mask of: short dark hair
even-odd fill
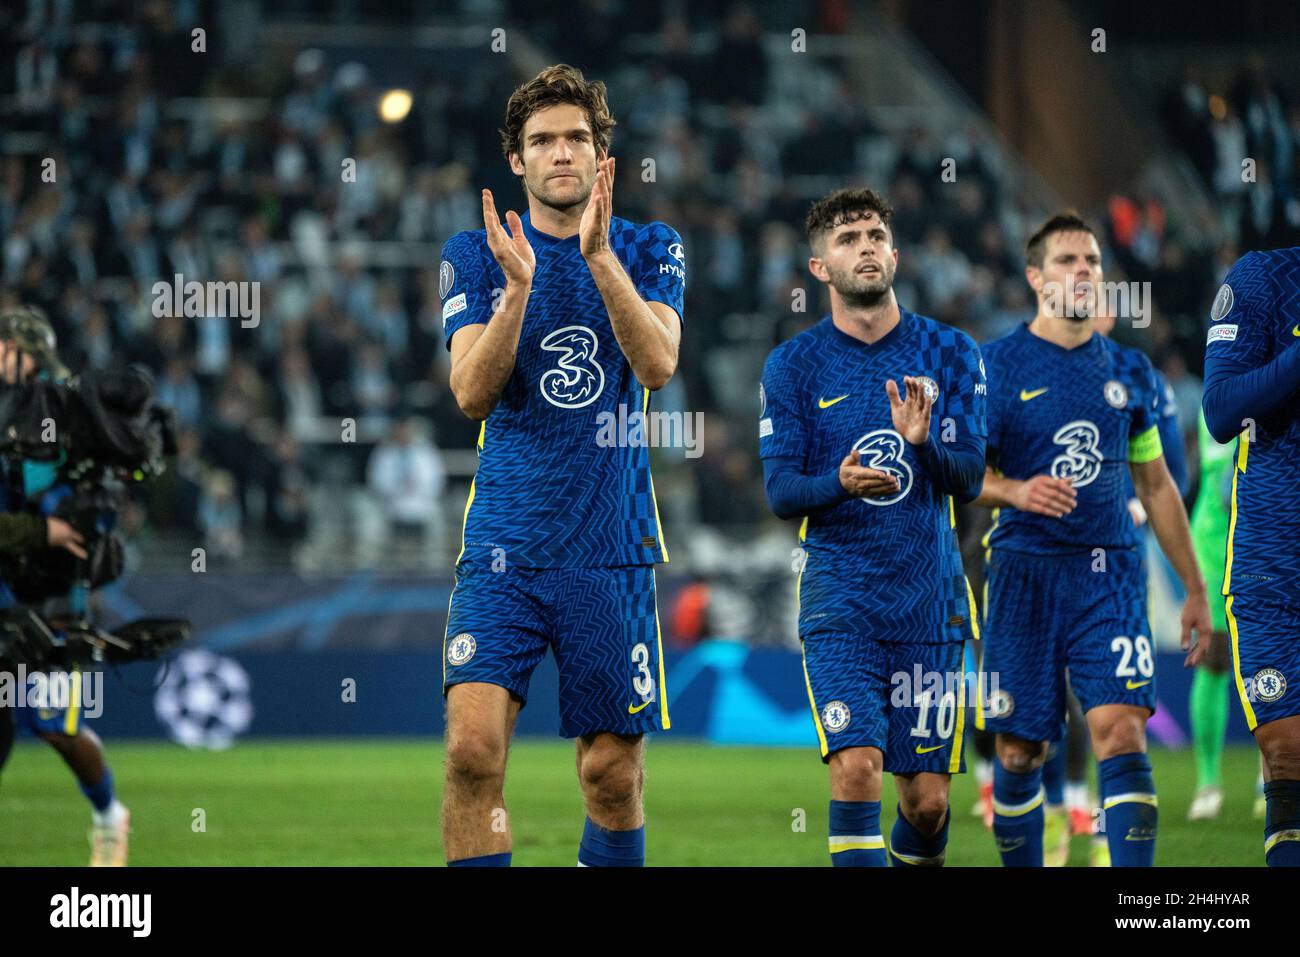
[[[566,64],[558,64],[545,68],[534,78],[515,89],[507,103],[504,126],[499,130],[503,151],[508,160],[511,153],[523,153],[522,131],[528,119],[541,110],[560,104],[573,104],[584,110],[591,128],[596,153],[608,152],[612,130],[617,123],[609,110],[606,98],[606,85],[600,81],[587,81],[580,70]]]
[[[892,238],[893,208],[884,197],[869,189],[863,188],[845,188],[833,192],[814,203],[806,218],[805,227],[809,243],[816,250],[823,236],[836,227],[862,219],[873,212],[888,229]]]
[[[1096,237],[1096,233],[1088,223],[1074,210],[1066,210],[1055,214],[1042,223],[1027,241],[1025,253],[1027,265],[1041,269],[1045,263],[1046,241],[1050,236],[1063,232],[1085,232]]]

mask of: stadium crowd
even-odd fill
[[[203,3],[56,2],[33,2],[0,32],[0,120],[6,144],[0,164],[0,300],[38,304],[51,316],[69,367],[143,362],[184,425],[177,467],[143,499],[131,521],[157,543],[203,537],[217,556],[280,559],[288,548],[302,565],[450,554],[477,426],[460,415],[448,388],[438,289],[438,248],[454,232],[481,226],[479,187],[492,186],[499,208],[519,207],[497,133],[503,104],[520,77],[503,68],[453,75],[429,63],[412,80],[414,107],[403,123],[385,123],[375,107],[390,78],[326,49],[266,47],[255,68],[211,30],[205,55],[191,53],[191,28],[207,20]],[[614,212],[632,220],[662,219],[680,230],[687,250],[686,336],[680,373],[656,401],[660,407],[702,414],[705,438],[700,460],[659,452],[656,467],[668,527],[715,526],[734,539],[771,525],[761,495],[754,439],[757,371],[770,346],[820,317],[822,304],[806,275],[802,223],[810,198],[859,178],[868,156],[896,210],[898,300],[908,308],[962,327],[982,341],[1008,331],[1033,309],[1023,275],[1022,243],[1046,209],[1029,208],[1023,183],[979,127],[942,131],[915,122],[883,129],[847,77],[812,59],[797,90],[778,84],[759,4],[684,5],[666,16],[584,0],[581,31],[558,30],[534,4],[512,4],[510,13],[549,60],[572,59],[609,84],[620,170]],[[1195,431],[1204,307],[1240,248],[1297,242],[1300,107],[1289,109],[1262,74],[1212,95],[1190,74],[1170,113],[1171,129],[1217,196],[1233,201],[1216,229],[1170,223],[1157,193],[1117,195],[1094,217],[1106,228],[1110,277],[1152,282],[1157,310],[1141,344],[1174,383],[1189,436]],[[260,320],[252,328],[222,316],[156,317],[151,287],[174,276],[260,283]],[[1259,146],[1261,190],[1241,191],[1230,167],[1240,139]],[[823,33],[844,29],[839,3],[809,4],[808,22]],[[938,174],[943,157],[955,157],[963,174],[947,183]],[[391,537],[418,542],[415,553],[384,548]],[[810,295],[805,312],[791,310],[800,289]],[[438,506],[411,509],[413,496]],[[354,181],[340,174],[355,159]]]

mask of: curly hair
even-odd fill
[[[869,189],[863,188],[848,188],[835,191],[814,203],[806,218],[805,227],[809,243],[816,250],[826,233],[838,226],[862,219],[872,213],[876,214],[883,225],[889,228],[892,239],[893,208],[884,197]]]
[[[1065,210],[1052,216],[1039,226],[1026,243],[1026,265],[1042,269],[1045,263],[1046,241],[1052,235],[1063,232],[1087,232],[1095,237],[1096,233],[1088,223],[1074,210]]]
[[[508,100],[504,125],[500,130],[503,153],[508,160],[511,153],[522,154],[522,131],[528,119],[537,112],[558,104],[573,104],[584,110],[591,128],[597,154],[608,151],[612,129],[617,123],[607,107],[605,83],[598,81],[587,81],[579,69],[565,64],[558,64],[545,68],[535,78],[517,87]]]

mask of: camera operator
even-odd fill
[[[50,744],[73,772],[92,807],[91,866],[124,866],[127,860],[130,811],[115,796],[113,775],[105,759],[102,743],[92,730],[81,726],[80,695],[74,695],[67,708],[31,708],[22,703],[15,709],[0,708],[0,769],[4,766],[16,724]],[[59,462],[22,461],[15,463],[0,455],[5,500],[0,515],[0,555],[30,554],[47,548],[62,549],[83,560],[87,558],[83,537],[70,523],[53,516],[46,517],[25,511],[26,503],[53,487]],[[21,307],[0,312],[0,389],[13,387],[37,377],[58,381],[68,377],[68,371],[57,356],[54,330],[42,312],[34,307]],[[0,609],[18,604],[8,584],[0,580]],[[74,670],[70,675],[72,688],[80,688],[80,674]],[[2,669],[16,671],[6,662]],[[21,477],[11,473],[21,467]]]

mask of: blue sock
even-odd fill
[[[1158,815],[1155,788],[1150,762],[1146,754],[1138,752],[1114,756],[1098,763],[1098,769],[1105,827],[1113,867],[1152,867],[1154,862]]]
[[[1064,790],[1067,762],[1068,738],[1049,745],[1049,754],[1041,769],[1042,780],[1045,796],[1045,802],[1048,806],[1059,807],[1064,804]]]
[[[643,867],[645,863],[645,826],[627,831],[616,831],[604,829],[587,818],[585,822],[578,858],[579,866],[596,867]]]
[[[447,862],[447,867],[511,867],[511,852],[505,852],[496,854],[467,858]]]
[[[892,866],[899,867],[917,866],[938,867],[943,865],[951,816],[950,811],[946,814],[942,828],[934,835],[926,838],[905,817],[899,805],[891,837],[889,850]]]
[[[1005,867],[1043,867],[1043,836],[1044,818],[1041,768],[1023,774],[1012,772],[1003,767],[1000,761],[995,761],[993,798],[994,810],[993,832]]]
[[[829,848],[833,867],[888,867],[888,859],[880,826],[880,801],[865,802],[831,801],[829,815]]]
[[[1300,780],[1275,780],[1264,785],[1264,790],[1267,806],[1265,832],[1265,844],[1266,864],[1271,867],[1300,867]]]
[[[107,810],[112,804],[115,797],[112,770],[106,767],[105,772],[100,781],[93,785],[80,784],[82,792],[89,800],[96,811],[102,812]]]

